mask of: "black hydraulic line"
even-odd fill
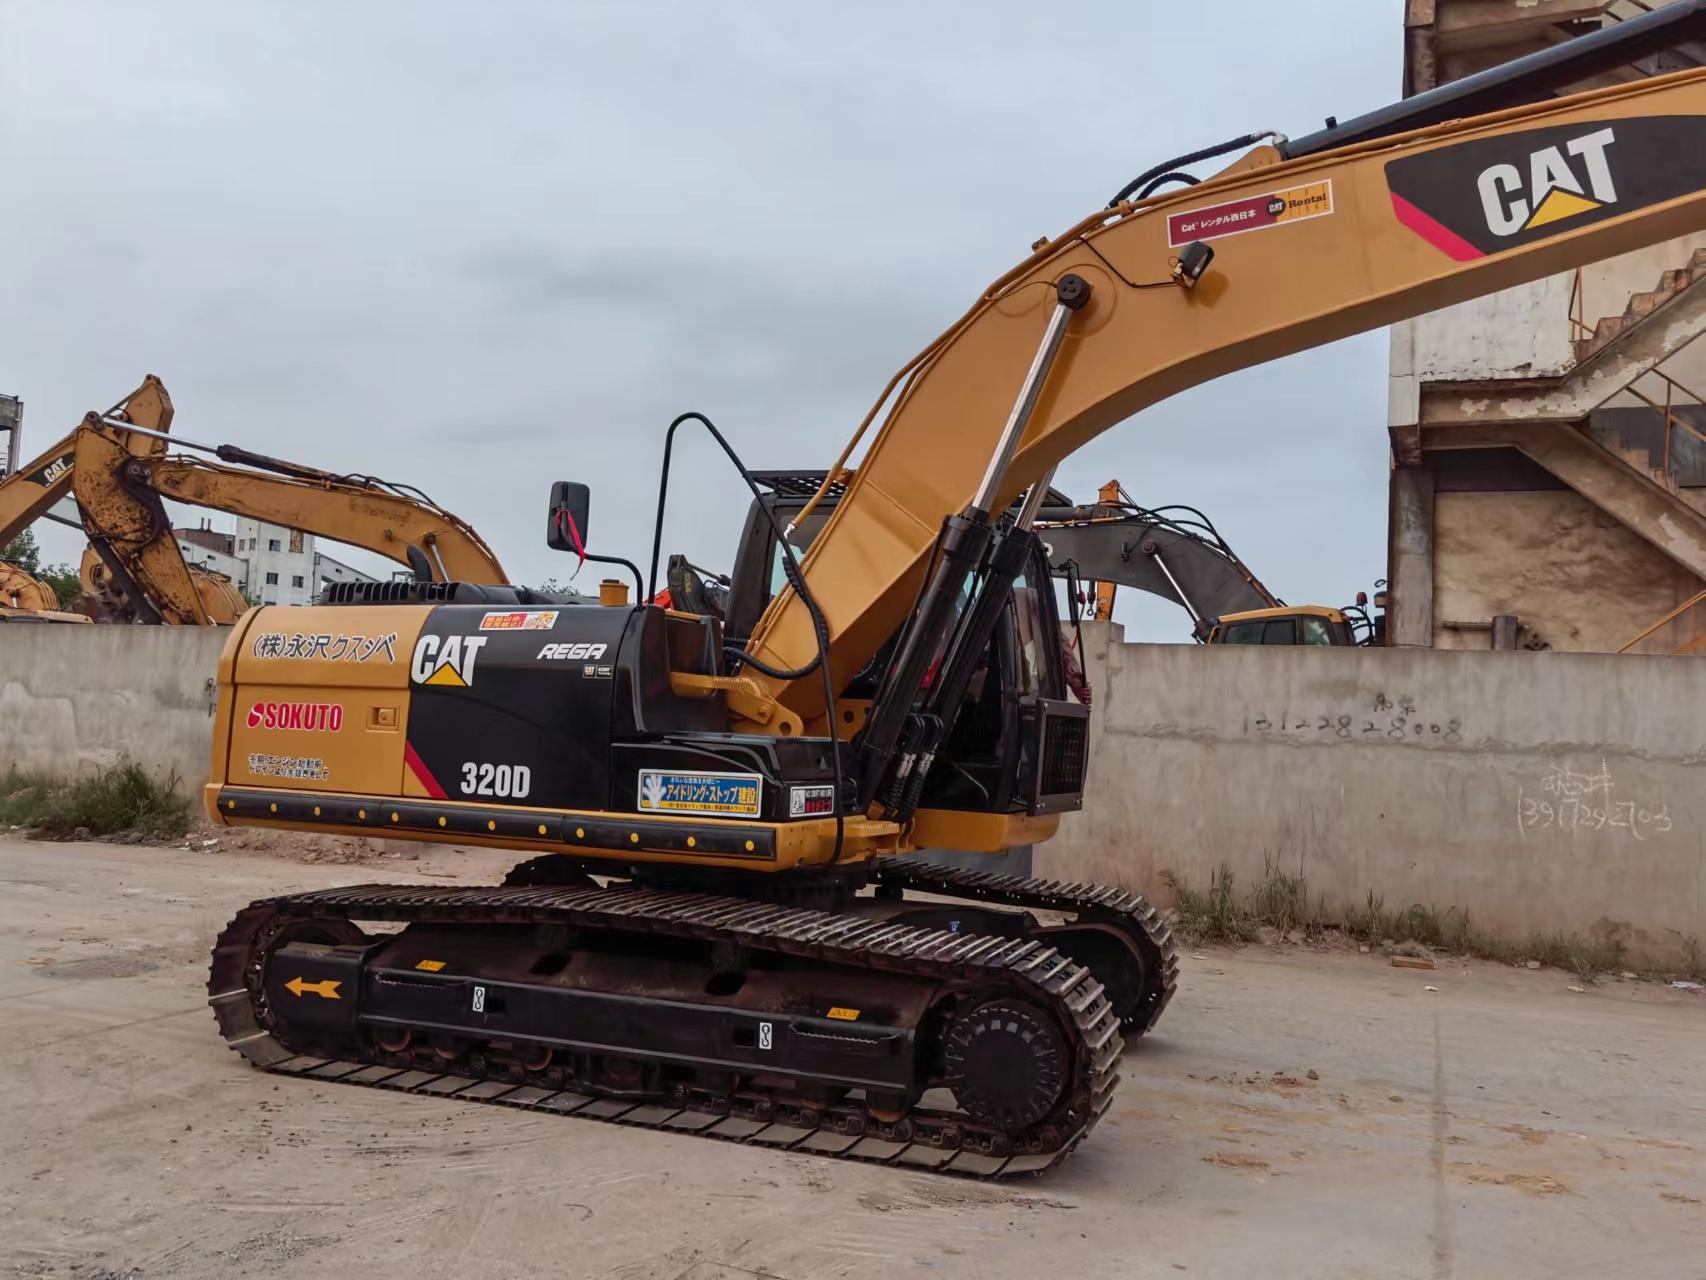
[[[226,444],[218,446],[213,452],[223,461],[242,465],[292,478],[321,482],[329,480],[342,483],[361,483],[356,477],[334,476],[324,471],[249,451],[236,446]]]
[[[1289,160],[1445,122],[1541,101],[1551,93],[1591,77],[1691,41],[1706,40],[1706,0],[1677,0],[1645,15],[1607,25],[1600,30],[1455,81],[1279,146]]]
[[[1175,171],[1163,174],[1145,185],[1138,194],[1139,199],[1146,199],[1162,186],[1171,183],[1179,183],[1190,186],[1199,185],[1200,180],[1187,173]]]
[[[875,797],[899,750],[904,733],[917,738],[914,702],[961,616],[965,584],[977,570],[993,534],[987,513],[970,504],[964,513],[949,517],[938,540],[938,565],[921,599],[916,620],[902,636],[889,675],[876,696],[859,743],[859,795],[866,803]],[[897,786],[905,783],[905,761],[892,780]],[[898,807],[898,790],[885,805],[889,810]]]
[[[995,535],[985,558],[983,578],[948,647],[925,697],[921,714],[929,735],[915,745],[918,757],[898,804],[897,819],[907,822],[918,805],[934,756],[942,745],[1004,609],[1013,583],[1026,565],[1035,539],[1028,531],[1013,526]]]
[[[705,415],[690,410],[673,419],[666,434],[648,594],[648,600],[656,595],[656,579],[674,435],[683,422],[696,421],[707,429],[746,483],[755,503],[762,510],[783,552],[784,575],[805,606],[813,623],[818,652],[812,661],[793,672],[772,668],[744,650],[726,645],[724,653],[773,679],[788,680],[802,678],[816,669],[821,672],[825,696],[825,718],[829,734],[836,795],[836,839],[831,864],[840,862],[844,841],[842,744],[836,725],[834,690],[828,664],[829,633],[825,617],[806,583],[793,548],[784,535],[771,507],[765,503],[756,480],[718,428]]]
[[[1269,138],[1277,139],[1282,136],[1272,131],[1261,131],[1252,133],[1166,161],[1147,170],[1121,188],[1108,203],[1107,208],[1113,208],[1143,186],[1178,168],[1216,157],[1244,147],[1250,146]]]

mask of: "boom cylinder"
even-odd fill
[[[931,671],[943,658],[965,605],[967,580],[981,565],[993,534],[993,506],[1013,456],[1034,411],[1045,379],[1059,352],[1070,319],[1090,301],[1091,287],[1082,277],[1069,273],[1056,283],[1057,302],[976,495],[963,513],[948,518],[940,535],[938,564],[919,602],[915,616],[902,637],[894,665],[876,699],[859,744],[859,794],[862,803],[870,803],[894,767],[892,794],[898,801],[905,778],[915,766],[923,740],[938,737],[941,729],[914,722],[915,701]],[[1037,490],[1046,492],[1046,481],[1034,487],[1025,505],[1031,521],[1042,503]],[[896,766],[904,735],[909,739]]]

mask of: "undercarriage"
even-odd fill
[[[869,894],[845,890],[813,907],[623,879],[599,883],[577,859],[558,855],[521,864],[502,887],[360,886],[263,900],[242,911],[217,940],[208,990],[226,1042],[256,1066],[289,1074],[468,1099],[987,1178],[1042,1172],[1065,1158],[1107,1111],[1126,1039],[1148,1030],[1172,996],[1177,966],[1169,931],[1143,898],[1117,890],[959,871],[902,858],[869,869]],[[780,881],[765,897],[790,897]]]

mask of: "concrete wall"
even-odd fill
[[[1065,819],[1060,836],[1036,849],[1036,875],[1121,884],[1170,901],[1160,874],[1169,869],[1200,890],[1223,863],[1246,888],[1260,881],[1267,861],[1307,880],[1310,892],[1335,912],[1379,892],[1390,909],[1417,904],[1467,909],[1475,927],[1514,939],[1551,931],[1589,936],[1617,928],[1634,959],[1675,959],[1683,937],[1706,938],[1706,664],[1691,659],[1587,654],[1126,645],[1116,625],[1084,627],[1095,696],[1087,809]]]
[[[1437,649],[1490,649],[1489,619],[1498,614],[1514,614],[1522,620],[1524,644],[1563,651],[1612,653],[1701,590],[1701,581],[1637,534],[1574,491],[1442,493],[1435,496],[1433,644]],[[1463,630],[1464,622],[1480,622],[1482,630]]]
[[[1570,322],[1577,275],[1572,271],[1475,299],[1392,326],[1393,426],[1417,421],[1409,411],[1417,382],[1456,382],[1559,377],[1575,366],[1573,339],[1584,335]],[[1706,233],[1651,246],[1582,268],[1580,297],[1574,299],[1576,316],[1591,329],[1600,318],[1623,314],[1633,294],[1657,289],[1663,272],[1686,267],[1697,249],[1706,248]],[[1688,348],[1665,364],[1666,372],[1691,387],[1706,381],[1706,343],[1699,350]]]
[[[216,669],[229,629],[9,624],[0,627],[0,775],[11,767],[63,777],[109,765],[126,755],[152,770],[176,770],[189,794],[206,781],[216,694]]]
[[[1594,933],[1619,928],[1634,959],[1674,959],[1685,936],[1706,940],[1706,663],[1692,659],[1581,654],[1126,645],[1117,625],[1084,625],[1094,694],[1088,806],[1034,853],[1036,875],[1121,884],[1166,899],[1163,869],[1200,888],[1223,863],[1247,886],[1260,881],[1267,861],[1305,879],[1332,911],[1360,903],[1371,889],[1390,906],[1466,907],[1476,927],[1519,940],[1537,932]],[[129,756],[153,769],[176,769],[189,789],[205,781],[218,658],[227,632],[210,628],[0,626],[0,764],[66,776]]]

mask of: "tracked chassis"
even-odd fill
[[[259,1068],[412,1092],[445,1095],[984,1178],[1043,1172],[1066,1157],[1108,1109],[1125,1040],[1150,1028],[1172,995],[1177,968],[1170,936],[1152,906],[1118,890],[958,871],[897,858],[874,870],[877,893],[828,910],[582,880],[562,865],[522,864],[515,879],[572,881],[474,888],[370,885],[268,899],[245,908],[220,936],[213,953],[209,995],[226,1042]],[[1031,910],[1068,915],[1066,924],[1039,923]],[[363,925],[404,924],[399,933],[364,932]]]

